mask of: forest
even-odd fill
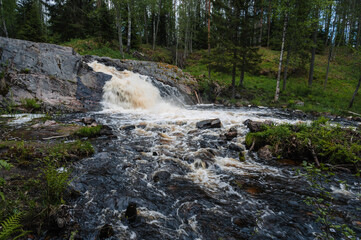
[[[202,86],[200,90],[208,102],[226,98],[235,103],[234,98],[246,98],[251,91],[247,91],[247,81],[252,81],[252,76],[264,75],[276,79],[275,86],[263,88],[264,92],[268,92],[267,97],[253,101],[254,104],[275,104],[281,100],[284,104],[293,105],[310,95],[318,95],[328,87],[332,67],[341,61],[350,71],[341,71],[344,83],[330,88],[342,88],[344,84],[353,85],[347,87],[347,96],[340,93],[343,100],[342,106],[327,106],[317,111],[340,113],[340,109],[352,108],[360,83],[361,5],[357,0],[319,0],[315,1],[277,0],[111,0],[57,0],[53,1],[33,0],[0,0],[0,36],[43,42],[70,45],[85,55],[93,48],[109,47],[112,52],[117,51],[116,58],[134,58],[161,61],[176,65],[197,77]],[[285,92],[290,81],[289,77],[302,78],[302,86],[295,86],[307,93],[296,94],[294,98],[287,96],[280,98],[280,93]],[[322,71],[317,70],[317,61],[322,62]],[[100,55],[112,55],[105,51],[100,51]],[[216,92],[209,91],[215,88],[223,89]],[[317,59],[316,54],[323,56],[322,60]],[[86,45],[78,50],[77,45]],[[271,59],[267,58],[267,54],[273,55]],[[253,95],[260,95],[256,89]],[[155,59],[146,55],[156,55]],[[78,43],[82,39],[87,41]]]
[[[361,235],[361,97],[359,91],[361,81],[361,0],[0,0],[0,240],[17,239],[188,239],[336,239],[359,240]]]

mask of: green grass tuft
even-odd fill
[[[76,136],[81,137],[85,137],[92,138],[100,135],[100,132],[103,127],[102,125],[97,125],[99,126],[89,126],[83,127],[76,131],[75,134]]]

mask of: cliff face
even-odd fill
[[[196,83],[192,78],[175,67],[158,63],[141,61],[126,61],[107,58],[102,58],[94,56],[82,56],[76,53],[72,48],[60,46],[52,44],[41,43],[5,38],[0,37],[0,105],[3,107],[8,104],[19,104],[23,98],[35,98],[41,101],[44,109],[51,111],[60,111],[72,112],[94,110],[100,109],[100,102],[102,98],[102,90],[106,81],[110,80],[111,76],[101,73],[94,72],[86,63],[96,60],[109,66],[113,66],[120,70],[128,70],[149,76],[168,85],[176,87],[184,94],[186,102],[189,104],[193,103],[193,96],[194,92],[192,88]]]

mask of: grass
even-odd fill
[[[338,115],[349,114],[347,111],[361,113],[361,99],[357,96],[353,107],[348,110],[348,105],[356,86],[361,73],[358,70],[356,62],[361,62],[361,59],[356,54],[352,54],[348,48],[339,48],[336,56],[335,61],[331,62],[328,84],[324,90],[324,81],[327,62],[327,51],[323,54],[316,56],[316,60],[313,86],[310,89],[307,85],[308,76],[306,72],[302,75],[291,74],[287,82],[287,86],[285,91],[281,92],[279,103],[273,103],[274,94],[276,86],[276,76],[278,64],[279,52],[265,48],[259,50],[262,55],[261,72],[267,73],[266,76],[246,73],[244,85],[245,89],[237,89],[243,99],[238,101],[248,104],[298,109],[308,112],[327,112]],[[209,84],[209,80],[204,76],[208,76],[207,66],[201,63],[199,59],[202,54],[202,50],[193,54],[188,61],[188,65],[184,70],[197,78],[203,91]],[[223,98],[230,98],[229,89],[232,79],[230,73],[221,73],[212,71],[211,78],[224,88]],[[298,101],[304,102],[304,106],[296,106],[294,103]],[[237,84],[239,79],[236,80]],[[239,73],[237,73],[238,79]]]
[[[119,47],[117,43],[113,41],[114,42],[103,42],[93,38],[89,38],[91,39],[73,39],[70,41],[63,44],[61,45],[72,47],[78,53],[82,55],[94,55],[102,57],[109,57],[115,59],[123,59],[123,58],[119,51]],[[124,59],[135,59],[131,54],[124,52]]]
[[[28,111],[30,112],[39,110],[41,108],[41,104],[39,103],[37,99],[31,98],[23,98],[25,99],[21,99],[21,103],[24,108]]]
[[[86,137],[91,138],[96,137],[100,135],[100,132],[103,127],[102,125],[98,125],[96,126],[89,126],[83,127],[76,131],[74,134],[79,137]]]

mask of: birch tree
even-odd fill
[[[280,88],[280,81],[281,77],[282,65],[284,50],[286,34],[287,29],[288,17],[288,12],[285,13],[284,21],[282,37],[282,43],[280,55],[278,71],[277,77],[277,81],[275,94],[274,101],[277,102],[278,102],[279,98]]]

